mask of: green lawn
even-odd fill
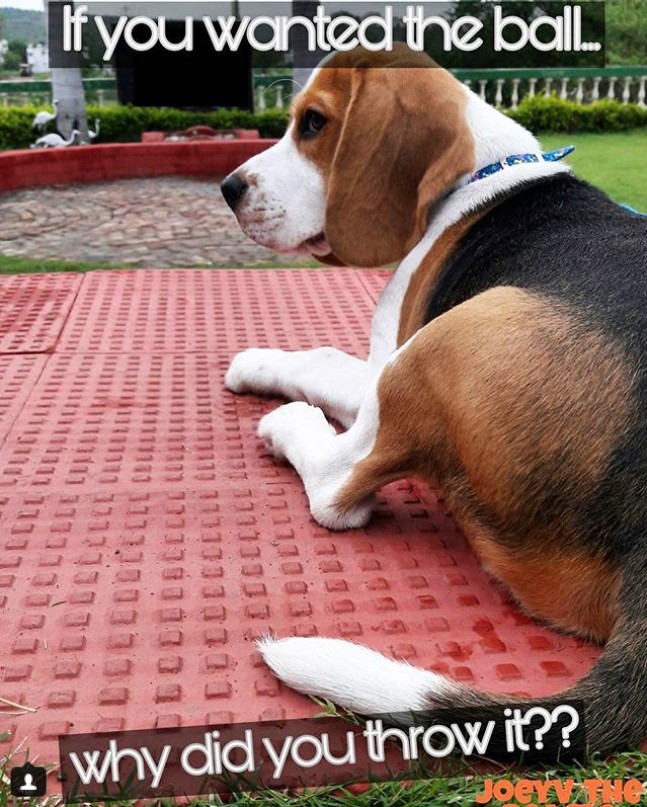
[[[27,258],[8,256],[0,254],[0,275],[7,274],[40,273],[60,272],[64,271],[71,272],[84,272],[99,268],[96,264],[58,260],[31,259]],[[1,209],[1,196],[0,198],[0,211]]]
[[[360,793],[355,788],[330,787],[298,794],[269,790],[255,796],[242,791],[236,792],[225,802],[216,796],[189,802],[188,807],[215,807],[226,804],[244,807],[469,807],[476,804],[475,798],[484,792],[484,775],[472,766],[466,765],[461,776],[441,777],[404,783],[394,781],[376,784]],[[487,777],[494,780],[505,779],[512,782],[522,779],[538,781],[572,780],[573,788],[569,804],[587,804],[588,800],[582,783],[587,780],[622,780],[637,779],[644,782],[647,754],[624,754],[609,762],[600,762],[583,767],[578,766],[562,770],[546,769],[542,772],[529,770],[513,772],[504,768],[496,769],[491,766]],[[0,758],[0,807],[14,807],[18,802],[9,793],[8,783],[11,761]],[[60,807],[60,803],[53,797],[42,799],[20,799],[21,807]],[[155,807],[178,807],[179,803],[171,798],[148,802]],[[134,802],[118,799],[110,803],[113,807],[133,807]],[[535,793],[525,804],[543,804]],[[551,789],[548,802],[553,805],[558,800]],[[507,807],[518,807],[518,801],[507,802]],[[497,807],[502,803],[493,800],[492,807]],[[627,802],[617,802],[619,807]]]
[[[605,190],[617,203],[626,203],[639,210],[647,212],[647,128],[619,133],[539,136],[543,146],[547,150],[574,143],[576,150],[568,159],[578,175]],[[84,271],[106,268],[104,264],[70,263],[62,261],[33,260],[0,255],[0,274],[30,273],[64,271]],[[305,261],[301,265],[318,267],[318,263]],[[267,267],[285,265],[267,263]],[[108,268],[120,268],[117,264]],[[289,267],[295,264],[284,264]]]
[[[545,135],[539,138],[545,150],[550,150],[565,145],[572,144],[576,147],[575,152],[567,158],[577,175],[604,190],[618,203],[626,203],[638,210],[647,212],[647,128],[625,132],[609,134]]]

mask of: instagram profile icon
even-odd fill
[[[11,771],[11,776],[10,791],[13,796],[26,798],[43,796],[46,792],[46,769],[41,767],[37,767],[28,762],[23,766],[14,767]]]

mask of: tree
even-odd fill
[[[52,96],[59,101],[57,124],[57,130],[68,139],[73,128],[79,130],[83,139],[88,141],[87,124],[85,106],[85,96],[81,70],[79,63],[79,54],[67,54],[62,51],[63,33],[63,3],[56,0],[48,0],[48,14],[50,57],[53,65],[52,70]]]
[[[8,42],[8,47],[4,61],[4,69],[8,71],[18,72],[22,63],[26,62],[26,44],[23,40],[17,39],[10,39]]]
[[[435,29],[425,40],[425,50],[445,68],[472,68],[541,67],[565,67],[592,66],[592,54],[588,52],[577,52],[545,53],[528,47],[516,52],[495,52],[493,44],[493,36],[495,8],[498,4],[489,0],[458,0],[444,16],[451,24],[464,15],[470,15],[480,20],[484,27],[481,35],[485,43],[475,52],[463,52],[453,48],[448,54],[443,51],[441,33]],[[563,3],[550,0],[509,0],[503,6],[504,16],[516,16],[528,23],[543,15],[554,17],[563,14]],[[583,4],[588,34],[596,40],[604,40],[604,4]],[[544,42],[553,40],[554,32],[549,28],[538,33],[538,39]],[[635,0],[644,4],[647,0]],[[626,0],[617,0],[622,4]]]
[[[616,65],[647,64],[647,0],[607,0],[606,7],[606,45],[607,63]]]

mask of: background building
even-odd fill
[[[37,44],[28,44],[26,48],[27,61],[33,74],[50,72],[48,47],[43,44],[39,43]]]

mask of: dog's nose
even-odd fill
[[[248,187],[247,183],[235,174],[231,174],[221,184],[221,191],[229,207],[234,211]]]

